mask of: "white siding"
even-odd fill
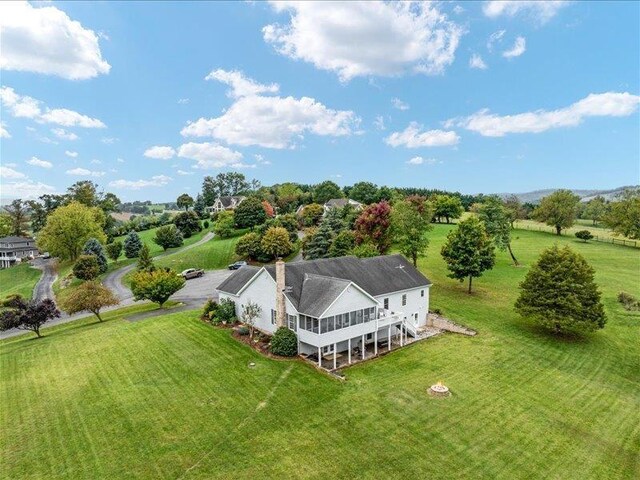
[[[329,308],[323,316],[324,318],[338,314],[347,313],[353,311],[377,306],[377,303],[370,297],[366,295],[359,289],[353,285],[349,285],[341,295]]]
[[[276,286],[275,282],[269,273],[262,269],[258,275],[244,291],[238,296],[231,295],[223,292],[219,292],[220,301],[224,298],[228,298],[232,300],[236,303],[236,315],[240,318],[241,306],[250,301],[257,304],[261,307],[261,316],[256,320],[255,327],[269,333],[274,333],[277,328],[271,321],[271,310],[276,308]],[[296,310],[288,299],[286,299],[286,310],[289,315],[297,315]]]
[[[389,299],[389,310],[396,312],[403,312],[403,316],[408,321],[414,322],[414,314],[418,313],[418,320],[417,324],[413,323],[417,328],[426,325],[427,315],[429,308],[429,287],[421,287],[419,288],[383,295],[376,297],[382,307],[383,306],[385,297]],[[406,294],[406,305],[402,306],[402,296]],[[421,294],[421,291],[424,291],[424,298]]]

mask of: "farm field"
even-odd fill
[[[183,312],[131,323],[115,312],[102,324],[84,320],[44,330],[45,338],[33,341],[31,334],[0,342],[0,423],[1,470],[7,478],[419,478],[447,476],[451,478],[560,478],[564,479],[637,478],[640,474],[640,327],[640,313],[625,312],[614,297],[622,290],[640,297],[640,253],[636,249],[518,230],[512,248],[524,267],[512,267],[507,254],[499,252],[496,267],[474,282],[475,293],[468,295],[464,286],[448,278],[439,250],[451,226],[435,224],[427,257],[418,266],[432,281],[431,308],[480,332],[475,338],[445,334],[345,370],[347,381],[342,383],[298,360],[280,361],[264,358],[232,338],[227,330],[216,329],[199,321],[197,312]],[[515,315],[512,307],[519,283],[542,249],[556,243],[571,245],[594,266],[608,317],[606,329],[583,338],[561,339],[551,337]],[[440,379],[454,391],[450,399],[431,399],[426,388]]]
[[[11,268],[0,269],[0,299],[12,294],[18,294],[26,298],[31,298],[34,288],[42,273],[41,270],[33,268],[27,263],[22,264]]]

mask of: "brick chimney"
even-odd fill
[[[286,317],[286,307],[284,291],[286,286],[285,279],[285,262],[280,258],[275,262],[276,270],[276,322],[278,327],[287,326]]]

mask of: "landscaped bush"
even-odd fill
[[[228,299],[222,299],[218,304],[216,312],[216,319],[221,322],[225,322],[227,324],[235,323],[236,319],[235,306],[235,301]]]
[[[240,326],[237,330],[238,334],[242,336],[246,336],[249,335],[249,328],[245,326]]]
[[[286,327],[280,327],[271,338],[271,353],[282,356],[291,357],[297,355],[297,335],[293,331]]]
[[[587,241],[592,239],[594,237],[593,236],[590,231],[586,230],[582,230],[575,233],[576,238],[580,239],[581,240],[586,243]]]
[[[210,225],[209,221],[208,220],[204,220],[203,225],[204,229],[208,229]]]
[[[625,309],[629,311],[635,311],[640,310],[640,301],[632,295],[625,292],[620,292],[617,297],[618,301],[622,304]]]
[[[203,311],[202,318],[208,320],[215,316],[218,307],[218,303],[211,299],[208,299],[203,308]]]
[[[75,277],[84,280],[91,280],[96,278],[100,273],[100,267],[97,259],[95,255],[81,255],[76,262],[73,267],[73,273]]]

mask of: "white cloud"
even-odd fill
[[[228,92],[228,96],[235,98],[266,93],[278,93],[279,89],[279,85],[275,83],[268,85],[264,85],[256,82],[252,79],[247,77],[240,71],[226,71],[222,69],[218,69],[209,73],[204,80],[216,80],[230,86],[231,90]]]
[[[172,178],[165,175],[159,175],[155,176],[152,176],[150,180],[145,180],[141,179],[136,181],[133,181],[121,179],[109,182],[109,186],[114,188],[132,190],[138,190],[143,188],[152,187],[159,187],[167,185],[172,179]]]
[[[42,102],[31,97],[18,95],[12,87],[0,87],[0,101],[2,105],[9,109],[12,116],[22,118],[28,118],[40,123],[51,123],[66,127],[101,128],[107,127],[102,121],[65,108],[53,109],[44,106],[44,111],[41,107]]]
[[[125,163],[125,160],[121,158],[117,158],[117,160],[115,160],[119,163]]]
[[[42,195],[56,193],[55,187],[39,182],[34,182],[30,180],[19,182],[2,183],[2,198],[9,198],[34,199]]]
[[[458,15],[462,14],[465,10],[461,5],[456,5],[453,9],[454,13],[458,14]]]
[[[401,132],[394,132],[384,140],[389,145],[394,147],[403,146],[409,148],[430,147],[456,145],[459,141],[459,137],[454,131],[432,130],[421,132],[422,126],[412,121],[407,128]]]
[[[76,140],[79,138],[75,133],[67,131],[62,128],[55,128],[51,129],[51,131],[55,136],[61,139],[69,140],[71,141]]]
[[[384,119],[385,118],[381,115],[377,115],[374,121],[374,125],[377,130],[381,130],[381,131],[386,129]]]
[[[272,2],[275,11],[290,13],[290,21],[287,25],[271,24],[263,28],[264,40],[272,45],[281,54],[294,59],[312,63],[316,68],[336,72],[341,81],[345,82],[359,76],[394,76],[409,72],[440,74],[453,62],[460,38],[464,32],[462,27],[451,21],[438,8],[438,4],[370,1],[366,2]]]
[[[195,173],[191,171],[177,170],[177,174],[183,176],[192,175]]]
[[[628,116],[635,112],[640,102],[640,96],[627,93],[608,92],[600,94],[591,94],[567,107],[550,111],[540,110],[512,115],[503,116],[492,114],[486,109],[464,118],[450,120],[446,124],[462,127],[479,133],[484,136],[499,137],[513,133],[539,133],[554,128],[569,127],[578,125],[588,118],[593,117],[609,116],[616,117]]]
[[[406,163],[410,165],[418,165],[429,164],[433,164],[437,163],[437,160],[433,158],[424,158],[420,156],[415,156],[408,160]]]
[[[148,158],[161,159],[169,159],[174,157],[176,153],[172,147],[168,146],[153,146],[146,150],[143,155]]]
[[[4,122],[0,122],[0,138],[11,138],[11,136],[9,132],[6,129]]]
[[[114,143],[118,140],[117,138],[107,137],[102,137],[100,141],[104,144],[110,145]]]
[[[30,165],[48,169],[53,167],[52,163],[48,161],[39,159],[39,158],[34,156],[30,159],[26,163]]]
[[[182,99],[178,99],[178,104],[187,104],[191,101],[190,100],[189,98],[180,98]]]
[[[516,39],[514,44],[512,48],[503,52],[502,56],[506,58],[512,58],[517,57],[523,54],[526,50],[526,41],[524,37],[519,36]]]
[[[473,69],[479,69],[484,70],[488,68],[486,64],[482,58],[479,54],[473,54],[470,59],[469,62],[469,67]]]
[[[26,178],[26,175],[11,168],[7,166],[0,166],[0,179],[10,179],[14,180],[17,179],[22,179]]]
[[[92,30],[86,29],[77,21],[71,20],[66,13],[53,6],[37,8],[26,2],[0,2],[0,33],[2,37],[2,51],[0,55],[0,68],[7,70],[25,71],[58,76],[73,80],[87,79],[110,72],[110,65],[102,59],[97,36]]]
[[[254,154],[254,158],[258,164],[265,165],[270,165],[273,163],[272,162],[264,158],[264,156],[260,154]]]
[[[500,0],[496,1],[486,1],[483,6],[483,11],[486,16],[492,18],[496,18],[504,15],[510,17],[523,13],[530,16],[539,23],[545,23],[556,15],[559,11],[570,3],[569,1],[537,0]]]
[[[490,35],[488,40],[487,43],[487,49],[491,52],[492,52],[495,44],[497,43],[501,43],[506,33],[506,30],[498,30]]]
[[[98,159],[93,159],[89,162],[92,164],[94,164],[99,165],[97,164],[102,164],[102,161]]]
[[[229,144],[245,146],[254,145],[278,149],[293,147],[296,140],[301,140],[306,132],[322,136],[346,136],[353,133],[353,128],[358,125],[359,120],[352,111],[333,110],[312,98],[304,97],[298,99],[291,97],[277,97],[249,96],[239,98],[220,117],[207,119],[203,118],[187,124],[181,131],[181,135],[201,137],[208,136],[224,141]]]
[[[78,152],[66,150],[65,153],[68,157],[74,158],[78,157]]]
[[[409,104],[406,103],[399,99],[394,97],[391,101],[394,108],[403,111],[409,110],[410,108]]]
[[[204,142],[200,143],[189,142],[180,146],[178,150],[178,156],[197,161],[193,168],[204,169],[209,169],[226,167],[241,168],[247,168],[252,166],[242,162],[243,157],[242,153],[230,149],[215,143]]]
[[[65,171],[67,175],[87,177],[100,177],[105,175],[105,171],[93,171],[83,168],[76,168]]]

